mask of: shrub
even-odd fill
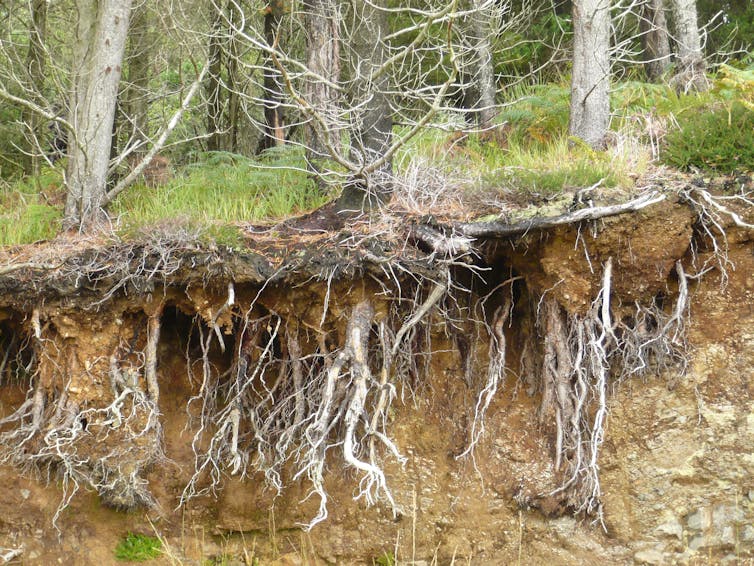
[[[724,173],[729,173],[742,168],[750,170],[754,168],[754,112],[737,101],[729,108],[720,108],[698,113],[686,114],[679,118],[679,128],[667,135],[663,159],[665,163],[687,170],[692,167]]]

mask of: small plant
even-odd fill
[[[679,119],[679,129],[668,134],[663,159],[668,164],[684,170],[692,167],[724,173],[729,173],[742,168],[750,170],[754,167],[754,111],[737,102],[729,108],[720,108],[705,112],[685,115]]]
[[[754,68],[748,69],[739,69],[726,65],[722,65],[719,71],[719,75],[714,85],[713,91],[725,100],[729,100],[733,101],[732,103],[738,102],[750,110],[754,112]]]
[[[62,217],[62,203],[56,203],[57,193],[62,182],[62,176],[58,170],[44,169],[38,179],[24,178],[6,186],[0,186],[0,246],[23,244],[53,238],[59,230]]]
[[[376,566],[396,566],[396,560],[394,554],[391,552],[385,552],[376,558],[373,561]]]
[[[116,559],[120,561],[147,561],[159,557],[162,552],[162,544],[159,538],[141,534],[129,533],[116,547],[114,553]]]

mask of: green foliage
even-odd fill
[[[751,170],[754,166],[754,111],[739,102],[734,102],[730,108],[719,108],[704,112],[686,114],[678,119],[680,128],[667,135],[663,158],[666,163],[682,169],[697,168],[725,173],[731,172],[742,168]]]
[[[196,163],[186,168],[183,174],[162,187],[152,188],[141,185],[132,187],[120,195],[111,207],[111,214],[119,217],[122,228],[127,232],[167,222],[206,227],[205,234],[226,244],[237,240],[237,231],[227,225],[236,222],[281,218],[315,208],[326,201],[327,195],[322,194],[306,170],[303,157],[300,152],[286,149],[270,151],[258,159],[251,159],[238,155],[220,152],[199,155]]]
[[[147,561],[159,557],[161,554],[162,544],[159,538],[141,534],[129,533],[116,547],[114,551],[115,558],[120,561]]]
[[[551,2],[536,2],[515,0],[512,4],[512,14],[507,17],[523,18],[523,25],[499,35],[496,39],[493,51],[493,58],[497,73],[508,77],[522,77],[538,69],[537,78],[542,81],[554,80],[563,69],[558,64],[548,64],[562,43],[562,37],[572,34],[572,22],[568,13],[557,14],[554,10]]]
[[[18,181],[12,185],[0,186],[0,246],[17,245],[53,238],[59,229],[62,216],[62,207],[49,204],[48,200],[54,197],[62,183],[62,176],[59,171],[52,169],[46,169],[36,180],[24,179]]]
[[[499,116],[499,120],[508,124],[508,140],[510,144],[532,145],[541,147],[545,146],[555,139],[564,136],[568,129],[570,96],[568,87],[560,84],[536,85],[524,93],[516,92],[516,97],[520,99],[503,109]]]
[[[731,105],[736,102],[739,102],[750,110],[754,110],[754,68],[744,69],[739,69],[726,65],[722,65],[718,73],[718,77],[713,86],[713,92],[724,100],[729,101]]]
[[[21,112],[14,106],[2,101],[0,105],[0,179],[9,179],[22,173],[27,165],[28,159],[20,149],[29,146],[24,138],[22,128],[18,127],[21,119]]]
[[[601,185],[605,187],[623,186],[629,184],[632,165],[626,160],[627,156],[616,155],[606,151],[595,151],[586,145],[562,136],[546,146],[537,147],[517,145],[512,145],[497,169],[492,169],[483,178],[483,188],[510,190],[536,197],[551,197],[568,190],[591,186],[601,181]]]
[[[643,112],[651,112],[660,116],[675,115],[688,112],[693,112],[705,107],[714,102],[716,98],[713,93],[677,93],[674,88],[666,84],[659,84],[636,81],[624,81],[615,85],[611,93],[611,105],[613,113],[620,118],[630,117]]]
[[[394,566],[397,564],[395,556],[392,552],[386,551],[378,557],[373,560],[373,564],[377,566]]]
[[[754,3],[750,0],[727,0],[723,2],[716,0],[699,0],[697,4],[699,23],[706,23],[715,18],[713,24],[707,28],[706,47],[706,53],[712,56],[716,55],[725,58],[729,54],[733,54],[734,58],[745,59],[748,51],[748,57],[751,58],[754,38]]]

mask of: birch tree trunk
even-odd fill
[[[83,229],[104,217],[103,207],[106,193],[106,183],[112,137],[112,129],[128,29],[131,6],[131,0],[76,0],[78,19],[74,50],[70,112],[76,138],[69,142],[69,158],[67,174],[67,186],[68,192],[65,211],[65,226]]]
[[[336,0],[304,0],[305,22],[307,30],[307,67],[310,72],[329,81],[333,84],[338,84],[340,77],[340,16]],[[317,171],[317,161],[329,157],[327,146],[336,141],[332,138],[337,135],[338,109],[337,92],[331,85],[324,81],[312,78],[305,83],[305,98],[316,116],[309,116],[305,131],[305,140],[308,163]]]
[[[604,147],[604,139],[608,128],[610,111],[609,100],[610,68],[609,44],[610,36],[610,0],[574,0],[573,5],[574,44],[571,92],[569,133],[573,136],[579,137],[594,148]]]
[[[383,41],[387,28],[387,13],[379,8],[382,3],[369,0],[353,0],[354,25],[350,32],[351,55],[350,64],[351,88],[354,100],[365,101],[358,108],[354,107],[351,112],[351,158],[361,166],[361,171],[348,181],[338,202],[339,209],[367,210],[390,198],[391,188],[392,160],[383,158],[391,144],[393,119],[388,92],[391,77],[384,64],[387,59],[387,50]]]
[[[706,90],[709,86],[705,74],[706,66],[701,47],[701,39],[697,21],[697,12],[695,0],[670,0],[676,45],[677,69],[673,82],[678,89],[686,92],[694,90],[699,91]]]
[[[671,56],[667,22],[665,15],[664,0],[646,0],[642,7],[640,24],[642,35],[642,41],[644,49],[645,68],[648,79],[654,82],[661,80],[668,70],[671,64],[670,57]]]

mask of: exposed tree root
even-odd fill
[[[109,356],[89,357],[74,339],[60,335],[55,329],[54,320],[41,325],[39,309],[35,309],[31,321],[35,355],[38,360],[26,401],[14,412],[0,421],[0,443],[3,461],[45,473],[48,478],[59,477],[63,488],[63,497],[53,522],[82,486],[96,490],[107,505],[127,509],[154,503],[142,472],[161,456],[161,427],[157,405],[158,390],[148,391],[149,379],[156,388],[154,365],[159,318],[149,321],[150,333],[143,350],[137,346],[136,336],[130,344],[120,342]],[[82,395],[84,388],[97,383],[109,383],[110,391],[102,387],[95,399]]]
[[[666,289],[651,301],[625,301],[614,293],[614,261],[604,255],[600,281],[598,261],[587,260],[597,274],[589,284],[600,290],[570,311],[537,278],[506,264],[511,277],[498,285],[484,280],[495,254],[484,257],[476,238],[494,240],[640,209],[665,197],[650,193],[626,204],[585,209],[554,218],[537,218],[514,226],[500,223],[406,226],[400,248],[384,246],[374,234],[355,231],[342,237],[333,262],[324,259],[328,240],[306,262],[286,257],[284,265],[254,263],[242,279],[220,266],[222,254],[209,253],[204,271],[184,280],[197,284],[188,293],[154,285],[186,269],[189,259],[173,246],[134,250],[130,263],[113,266],[98,256],[68,259],[54,269],[76,290],[79,280],[102,285],[91,306],[111,306],[132,290],[148,294],[93,330],[71,309],[72,322],[49,307],[28,308],[25,321],[0,338],[0,378],[12,370],[31,378],[27,398],[16,411],[0,420],[1,459],[61,477],[65,492],[61,510],[81,485],[98,491],[109,505],[125,508],[154,503],[144,479],[144,469],[161,457],[159,349],[164,305],[195,316],[196,341],[187,350],[189,377],[195,393],[187,408],[193,435],[194,473],[179,502],[219,490],[226,475],[261,476],[278,492],[301,479],[320,502],[309,528],[328,517],[327,470],[339,464],[359,479],[354,496],[369,505],[382,501],[399,513],[385,470],[405,461],[390,431],[391,404],[399,397],[420,393],[436,338],[456,345],[461,376],[475,398],[465,446],[458,458],[472,455],[484,442],[485,420],[511,366],[510,349],[519,354],[520,379],[530,395],[541,394],[540,419],[553,438],[552,461],[560,486],[552,493],[572,511],[602,519],[599,456],[608,421],[610,391],[623,380],[685,366],[689,293],[688,281],[714,266],[705,264],[695,275],[688,275],[679,259]],[[731,223],[745,230],[752,226],[724,200],[696,191],[685,196],[695,205],[720,267],[727,267],[725,228]],[[314,313],[297,313],[294,285],[316,286]],[[359,291],[343,286],[343,281],[359,281]],[[207,288],[209,274],[225,274]],[[41,263],[18,265],[18,269],[37,269]],[[111,338],[87,342],[96,332]],[[56,278],[50,275],[45,284],[54,288]],[[520,262],[537,270],[536,260]]]
[[[382,314],[378,320],[371,300],[362,300],[352,307],[343,335],[339,337],[336,328],[325,330],[310,329],[295,319],[284,320],[279,314],[254,304],[244,313],[237,312],[238,319],[233,367],[227,380],[213,371],[208,359],[210,333],[204,335],[204,375],[200,393],[194,400],[202,404],[195,438],[196,472],[183,493],[182,502],[214,490],[220,485],[224,473],[247,475],[260,472],[278,493],[286,487],[287,481],[305,477],[320,500],[319,510],[308,527],[326,519],[328,496],[325,486],[325,472],[330,454],[338,448],[346,466],[358,472],[361,477],[355,499],[363,498],[368,506],[383,499],[397,512],[382,466],[383,451],[402,464],[404,459],[386,430],[390,405],[395,396],[395,380],[407,375],[407,366],[413,357],[411,334],[428,317],[447,291],[445,284],[435,284],[394,335]],[[339,339],[340,345],[333,350],[329,344]]]
[[[668,315],[658,303],[646,307],[636,304],[635,316],[614,320],[613,314],[619,305],[612,305],[611,285],[613,265],[611,257],[604,265],[602,288],[586,315],[567,315],[555,300],[544,298],[540,326],[544,342],[544,352],[541,377],[542,385],[542,415],[545,420],[553,419],[555,432],[555,468],[563,474],[564,482],[554,493],[565,493],[567,504],[576,512],[595,516],[602,523],[601,491],[599,476],[599,450],[604,439],[608,410],[609,386],[633,375],[644,375],[679,366],[682,372],[686,366],[685,315],[688,304],[688,292],[686,276],[680,261],[676,263],[679,291],[673,311]]]

